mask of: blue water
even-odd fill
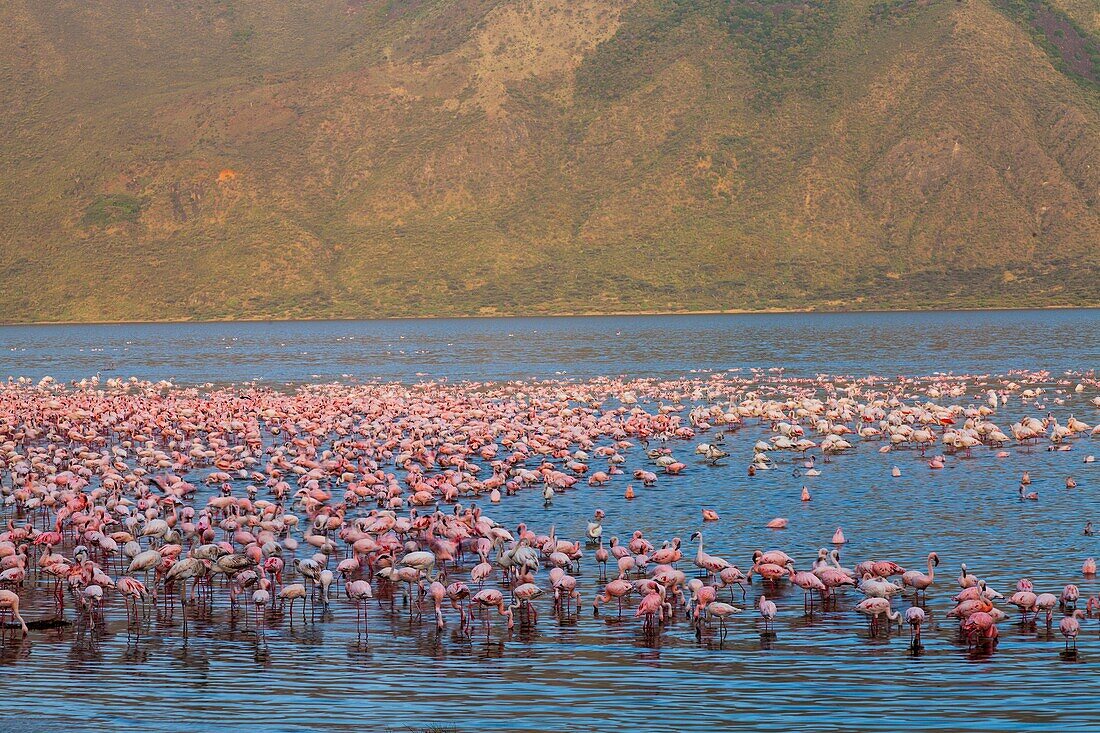
[[[520,379],[533,377],[618,375],[675,376],[706,369],[781,367],[794,374],[929,374],[939,371],[1002,372],[1022,368],[1040,369],[1091,368],[1100,362],[1100,310],[1008,311],[822,314],[792,314],[421,320],[21,326],[0,326],[0,374],[66,380],[101,374],[193,384],[259,380],[271,384],[354,378],[410,381],[445,377],[453,380]]]
[[[772,434],[754,421],[724,446],[732,455],[721,467],[704,466],[691,452],[700,439],[671,445],[690,468],[627,501],[622,497],[632,469],[651,466],[639,447],[629,452],[624,475],[602,490],[583,485],[544,507],[538,489],[527,490],[485,511],[507,527],[525,519],[543,534],[553,522],[561,536],[578,540],[594,507],[606,509],[605,534],[626,538],[636,528],[657,542],[701,528],[700,507],[714,508],[722,518],[705,526],[706,550],[748,567],[752,549],[785,549],[805,567],[838,525],[846,532],[845,566],[873,556],[920,569],[929,550],[941,554],[922,656],[909,654],[907,634],[873,638],[852,608],[861,596],[847,591],[836,610],[807,620],[798,589],[780,591],[775,636],[766,635],[751,607],[733,620],[724,644],[711,633],[699,640],[682,618],[647,638],[629,611],[619,623],[613,609],[593,618],[590,602],[599,586],[590,548],[579,578],[584,600],[579,618],[555,619],[546,602],[537,628],[461,637],[451,616],[443,633],[396,610],[372,608],[369,642],[357,643],[353,608],[337,602],[330,617],[289,630],[284,623],[269,630],[266,648],[247,626],[230,624],[223,594],[184,647],[178,620],[157,619],[141,640],[128,639],[121,605],[108,606],[106,627],[94,633],[78,627],[0,642],[0,672],[9,719],[0,728],[132,730],[408,730],[440,723],[463,730],[681,730],[754,729],[835,731],[1084,729],[1100,720],[1100,621],[1087,620],[1077,660],[1063,658],[1059,633],[1003,622],[1000,643],[992,656],[970,654],[947,618],[961,561],[1007,595],[1022,575],[1050,593],[1076,581],[1085,595],[1100,592],[1100,584],[1079,574],[1083,558],[1100,555],[1100,538],[1082,536],[1081,526],[1096,508],[1100,463],[1082,464],[1086,453],[1100,453],[1100,441],[1079,438],[1070,452],[1010,448],[1007,460],[982,447],[970,459],[949,457],[944,471],[930,471],[916,450],[879,454],[875,442],[822,467],[821,477],[794,476],[792,461],[750,479],[744,471],[755,441]],[[987,312],[17,327],[0,327],[0,374],[73,380],[96,374],[200,384],[259,380],[273,386],[332,380],[493,380],[614,375],[707,378],[706,370],[783,368],[786,374],[927,375],[937,372],[1002,375],[1016,369],[1051,370],[1050,390],[1067,370],[1080,380],[1100,362],[1100,311]],[[1086,392],[1038,407],[1013,399],[994,419],[1003,428],[1023,414],[1073,414],[1091,424],[1100,421],[1092,382]],[[1018,502],[1016,488],[1021,471],[1030,470],[1040,502]],[[973,379],[961,404],[981,403],[985,390]],[[776,515],[792,520],[783,533],[763,528]],[[803,484],[813,492],[813,502],[798,501]],[[1069,492],[1063,480],[1072,473],[1080,486]],[[695,546],[684,543],[687,568]]]

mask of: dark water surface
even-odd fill
[[[560,536],[579,540],[595,507],[606,509],[605,534],[626,538],[636,528],[657,542],[701,528],[700,507],[715,508],[722,520],[705,525],[706,549],[748,568],[752,549],[785,549],[805,568],[839,525],[850,540],[841,558],[849,568],[864,558],[891,559],[916,569],[933,549],[943,558],[929,597],[923,655],[909,653],[907,633],[872,639],[853,607],[861,596],[848,590],[836,610],[805,619],[799,589],[780,591],[774,636],[765,633],[752,607],[733,620],[724,644],[711,633],[700,640],[682,617],[648,638],[630,609],[619,622],[613,607],[593,618],[591,603],[598,586],[592,550],[587,549],[578,583],[584,597],[580,616],[556,619],[544,602],[537,627],[460,636],[453,614],[441,634],[431,622],[372,605],[369,641],[357,642],[354,608],[338,600],[317,622],[273,625],[261,646],[248,623],[230,624],[224,590],[184,646],[178,619],[154,619],[148,635],[129,639],[120,602],[107,607],[107,628],[39,632],[0,643],[0,675],[7,719],[0,728],[48,730],[407,730],[443,723],[464,730],[688,730],[749,729],[841,731],[1082,729],[1100,724],[1100,621],[1086,620],[1077,659],[1064,659],[1059,631],[1020,627],[1014,609],[991,656],[969,653],[947,612],[961,561],[1007,595],[1024,575],[1040,590],[1057,594],[1066,583],[1080,583],[1083,595],[1100,593],[1100,583],[1081,577],[1081,561],[1100,554],[1100,538],[1081,535],[1085,519],[1100,521],[1098,463],[1083,464],[1084,455],[1100,452],[1100,440],[1079,437],[1068,453],[1010,446],[1007,459],[982,446],[969,459],[950,457],[942,471],[931,471],[916,450],[879,454],[875,442],[822,467],[820,477],[794,477],[791,459],[751,479],[744,474],[755,441],[772,435],[753,421],[725,446],[733,455],[724,466],[708,467],[691,454],[698,439],[673,446],[690,468],[625,501],[623,492],[633,468],[648,467],[638,447],[629,452],[625,475],[602,489],[582,485],[544,508],[539,490],[526,490],[485,511],[507,527],[525,519],[541,535],[554,523]],[[1004,374],[1015,369],[1050,369],[1052,389],[1064,370],[1084,372],[1100,364],[1100,312],[1096,311],[1005,312],[19,327],[0,328],[0,373],[70,380],[96,373],[191,383],[261,380],[269,384],[327,380],[511,379],[616,375],[691,376],[692,370],[782,367],[796,374],[923,375],[939,372]],[[1024,414],[1075,415],[1091,425],[1100,420],[1093,388],[1040,408],[1014,399],[993,418],[1002,429]],[[1030,470],[1040,502],[1018,502],[1015,488],[1022,470]],[[776,515],[790,518],[790,529],[779,532],[763,528]],[[980,403],[983,394],[973,387],[960,404]],[[803,484],[813,492],[813,502],[798,501]],[[1074,474],[1080,487],[1066,490],[1065,476]],[[696,548],[685,541],[685,570]]]
[[[0,326],[0,375],[77,379],[95,374],[192,383],[259,380],[271,383],[359,378],[408,381],[445,377],[452,380],[521,379],[533,377],[629,375],[674,376],[702,369],[783,367],[790,373],[917,375],[940,371],[999,372],[1023,368],[1090,368],[1100,361],[1100,310],[1009,311],[479,319],[58,326]]]

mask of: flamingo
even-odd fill
[[[988,611],[976,611],[966,617],[961,626],[961,630],[967,638],[969,645],[980,644],[983,640],[990,645],[996,641],[998,634],[994,618]]]
[[[1034,621],[1034,616],[1037,612],[1037,595],[1029,590],[1018,590],[1007,599],[1007,602],[1016,606],[1020,610],[1022,618],[1022,623],[1027,623],[1028,617],[1028,613],[1032,613]]]
[[[1065,610],[1072,611],[1076,609],[1076,604],[1080,596],[1080,592],[1078,586],[1073,584],[1069,584],[1064,587],[1060,597],[1060,605]]]
[[[771,626],[777,614],[777,609],[776,605],[773,601],[769,600],[763,595],[761,595],[758,602],[759,614],[763,621],[766,631],[771,629]]]
[[[537,610],[532,603],[536,598],[542,595],[545,591],[533,583],[524,583],[514,588],[512,592],[516,602],[509,607],[512,611],[521,610],[521,618],[530,617],[533,624],[537,624]]]
[[[598,615],[600,605],[610,603],[613,598],[618,601],[619,611],[620,617],[622,612],[622,604],[623,598],[633,590],[633,586],[627,581],[620,578],[611,581],[605,585],[604,592],[596,595],[593,605],[594,615]]]
[[[636,610],[635,618],[643,617],[643,627],[652,630],[659,624],[664,622],[664,613],[666,605],[662,594],[658,591],[653,591],[645,595]]]
[[[1085,612],[1078,609],[1073,611],[1072,615],[1064,617],[1060,620],[1059,628],[1066,641],[1066,650],[1068,653],[1071,642],[1076,652],[1076,641],[1080,631],[1080,622],[1077,620],[1085,617]]]
[[[577,583],[576,578],[567,574],[559,568],[553,568],[550,574],[552,586],[554,590],[555,602],[555,607],[561,608],[564,599],[564,611],[568,613],[572,602],[576,601],[579,610],[581,597],[580,593],[577,589]]]
[[[887,598],[871,597],[865,599],[858,604],[855,609],[857,612],[868,616],[872,634],[876,629],[878,621],[880,617],[885,617],[887,622],[887,630],[890,622],[898,622],[900,628],[901,616],[899,612],[891,610],[890,602]]]
[[[291,392],[254,388],[179,388],[166,384],[117,380],[110,386],[9,382],[1,392],[0,466],[6,474],[0,495],[6,526],[0,526],[0,583],[15,591],[45,576],[60,610],[67,592],[94,626],[116,611],[115,595],[124,603],[129,631],[139,602],[168,593],[167,614],[178,591],[186,639],[196,599],[214,629],[223,622],[217,595],[228,593],[231,625],[238,598],[251,592],[259,637],[273,595],[293,608],[299,597],[330,602],[331,585],[339,577],[364,626],[373,581],[381,598],[402,590],[411,616],[432,601],[438,627],[445,624],[445,603],[457,610],[465,634],[473,617],[470,587],[446,581],[471,556],[470,586],[510,597],[509,622],[518,610],[534,620],[552,589],[556,613],[580,599],[581,543],[541,536],[523,523],[511,532],[487,515],[528,489],[567,501],[625,474],[636,441],[665,481],[687,469],[673,456],[678,444],[717,426],[712,444],[724,443],[755,419],[780,437],[753,445],[752,472],[777,468],[777,449],[788,450],[796,467],[814,475],[814,446],[833,459],[851,432],[898,455],[907,445],[927,449],[940,439],[959,473],[971,470],[961,454],[982,443],[997,451],[1007,437],[991,421],[1011,394],[1040,405],[1074,404],[1073,380],[1095,388],[1095,375],[1011,374],[907,380],[810,383],[777,375],[760,384],[722,374],[667,382],[622,379],[521,384],[307,385]],[[853,571],[841,567],[838,550],[819,552],[812,572],[800,573],[785,551],[755,552],[748,573],[704,550],[702,533],[695,559],[703,578],[687,581],[675,566],[683,557],[677,537],[657,544],[633,529],[628,547],[604,543],[603,510],[596,510],[584,530],[602,572],[593,613],[614,598],[622,608],[636,591],[647,632],[658,628],[691,591],[691,617],[698,633],[717,618],[724,635],[738,585],[758,573],[775,597],[784,579],[802,588],[811,609],[815,590],[827,600],[860,577],[873,606],[887,608],[899,584],[916,592],[904,619],[919,642],[918,605],[935,580],[940,556],[929,552],[927,569],[907,571],[891,561],[861,562]],[[972,644],[993,642],[1004,613],[992,605],[1001,595],[963,566],[952,611]],[[1048,436],[1058,451],[1100,434],[1071,416],[1064,427],[1049,413],[1044,420],[1024,416],[1009,432],[1022,443]],[[1036,594],[1031,582],[1021,578],[1009,600],[1027,625],[1044,611],[1050,626],[1059,594]],[[646,498],[658,508],[646,533],[667,530],[679,498],[657,492]],[[1081,589],[1068,585],[1060,593],[1063,609],[1076,612]],[[614,556],[623,578],[606,582],[606,563]],[[489,620],[496,596],[484,596],[478,610]],[[589,469],[590,454],[607,459],[607,471]],[[535,581],[545,566],[551,578],[545,594]],[[818,447],[803,437],[808,429],[825,436]],[[1094,557],[1079,566],[1087,577],[1096,571]],[[659,474],[642,471],[637,479],[650,486]],[[731,602],[719,606],[718,593],[729,586]],[[1078,482],[1050,464],[1070,488]],[[1088,601],[1086,616],[1100,610],[1100,601]],[[943,467],[944,455],[919,459]],[[836,548],[847,539],[837,526]],[[613,402],[629,390],[636,399]],[[766,631],[775,621],[761,614]]]
[[[255,611],[256,627],[262,635],[264,625],[264,620],[266,609],[269,605],[271,601],[271,595],[267,586],[270,581],[263,579],[260,582],[260,587],[255,590],[252,595],[252,601]]]
[[[362,634],[367,636],[367,616],[366,614],[368,601],[373,597],[373,593],[370,583],[365,580],[359,579],[346,584],[345,589],[346,596],[355,604],[357,613],[356,622],[357,634],[362,628]]]
[[[688,582],[688,588],[692,595],[692,624],[695,625],[702,620],[707,606],[717,598],[717,590],[714,586],[706,585],[700,579],[694,578]],[[697,628],[697,636],[701,633],[701,629]]]
[[[903,586],[912,587],[918,597],[934,584],[934,570],[941,560],[936,552],[930,552],[927,557],[927,567],[928,571],[927,575],[915,570],[906,571],[902,575],[902,582]]]
[[[290,605],[288,617],[293,627],[293,611],[295,600],[302,599],[302,606],[303,622],[306,621],[305,611],[307,592],[304,584],[300,583],[286,584],[280,589],[277,595],[281,605],[289,601]]]
[[[473,596],[473,602],[478,604],[483,610],[496,609],[498,614],[507,618],[507,627],[510,631],[514,626],[514,618],[512,609],[505,607],[503,595],[501,592],[495,589],[483,589]],[[488,640],[490,628],[489,616],[486,613],[485,618],[486,637]]]
[[[1058,602],[1058,598],[1052,594],[1048,593],[1044,593],[1036,595],[1035,607],[1037,612],[1046,612],[1046,624],[1048,628],[1052,625],[1053,613],[1053,609]]]
[[[958,580],[959,586],[965,589],[974,586],[978,585],[978,578],[968,572],[967,563],[962,563],[960,567],[960,574]]]
[[[20,601],[17,594],[9,590],[0,590],[0,611],[5,611],[11,614],[15,622],[19,624],[24,637],[28,634],[28,628],[23,618],[20,614]]]
[[[702,532],[696,531],[690,536],[692,541],[698,539],[699,543],[697,552],[694,561],[695,566],[699,568],[706,577],[717,574],[731,566],[729,562],[719,557],[710,555],[705,552],[703,546],[703,537]]]
[[[731,602],[733,598],[732,586],[737,585],[742,592],[743,602],[746,598],[746,594],[745,583],[750,581],[750,578],[734,565],[730,566],[719,571],[718,578],[722,588],[731,587]]]
[[[116,587],[123,596],[124,602],[126,608],[128,627],[132,621],[132,617],[137,614],[137,607],[138,603],[143,603],[147,597],[148,593],[144,584],[131,577],[124,577],[117,580]],[[131,603],[133,606],[133,612],[131,612]]]
[[[804,595],[804,608],[808,606],[811,614],[813,609],[813,593],[816,591],[824,596],[827,590],[825,583],[816,575],[811,572],[796,572],[793,559],[786,564],[792,584],[802,588]]]
[[[915,648],[920,647],[921,630],[926,618],[926,613],[924,609],[918,606],[912,606],[905,611],[904,618],[905,622],[910,626],[911,632],[910,644]]]
[[[604,547],[602,535],[599,540],[599,545],[594,557],[600,570],[600,578],[601,580],[606,578],[606,568],[609,557],[609,551]]]
[[[175,562],[168,571],[166,577],[166,581],[180,581],[180,599],[184,639],[188,637],[188,631],[186,613],[186,580],[191,579],[197,579],[205,575],[206,569],[201,560],[193,557],[188,557]]]
[[[713,601],[706,605],[706,614],[708,618],[718,617],[720,628],[720,638],[725,638],[726,634],[726,620],[736,614],[741,612],[743,609],[734,606],[723,602]]]

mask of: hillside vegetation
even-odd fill
[[[1100,304],[1100,6],[1092,0],[277,0],[8,0],[0,6],[0,314],[7,321],[348,317],[794,308],[914,308]]]

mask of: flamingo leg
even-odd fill
[[[186,582],[181,583],[180,597],[181,603],[181,612],[183,623],[183,631],[185,642],[188,637],[187,621],[186,614]]]

